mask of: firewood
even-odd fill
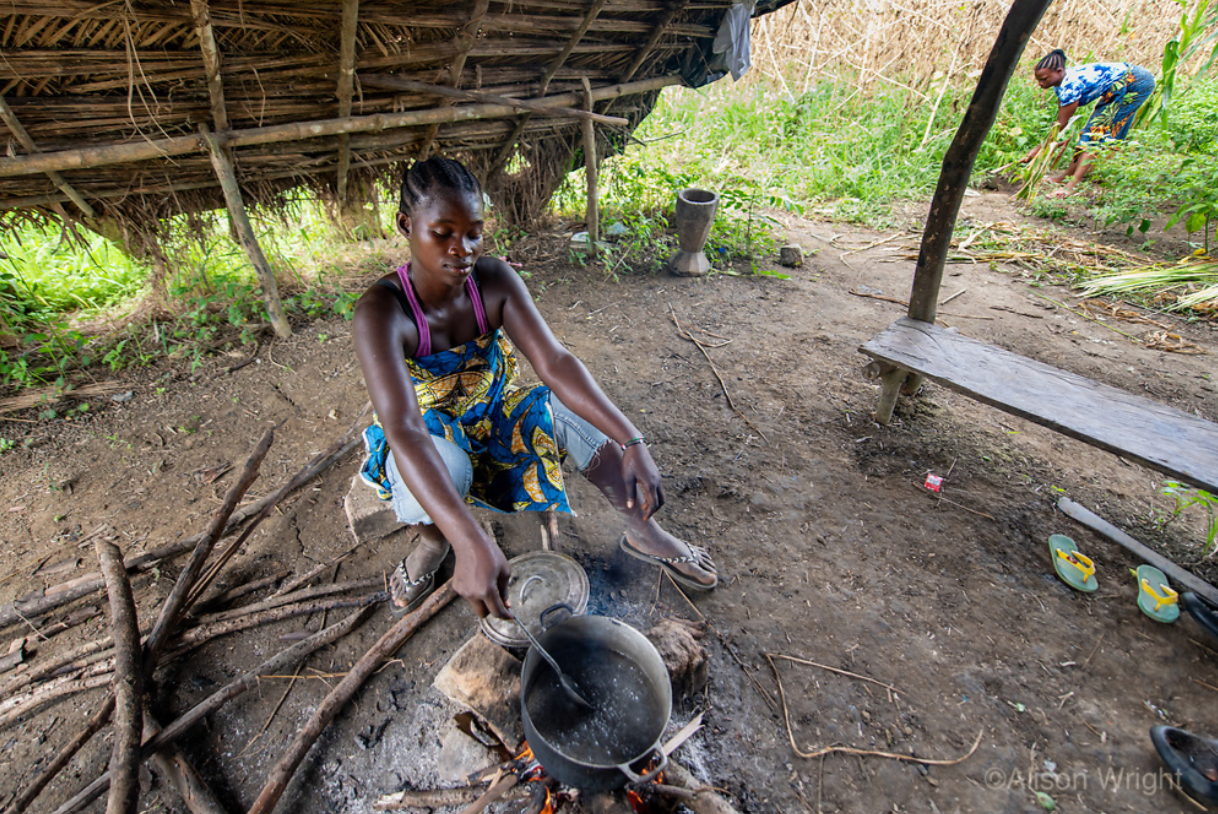
[[[266,784],[248,814],[270,814],[286,788],[300,762],[316,740],[345,704],[385,660],[393,656],[419,628],[457,596],[450,580],[430,597],[417,609],[401,619],[351,668],[343,679],[322,702],[273,769]]]
[[[164,777],[168,779],[177,791],[192,814],[226,814],[225,808],[191,763],[176,745],[169,745],[153,755],[152,760]],[[150,737],[163,729],[145,707],[144,714],[144,732]]]
[[[183,615],[189,608],[190,593],[197,587],[207,558],[220,537],[239,501],[257,477],[260,465],[274,440],[274,428],[268,428],[247,460],[240,477],[230,488],[220,509],[215,516],[207,532],[196,546],[186,566],[180,574],[162,608],[160,615],[144,646],[144,668],[149,676],[155,668],[158,656]]]
[[[115,643],[115,674],[113,683],[115,700],[114,733],[110,763],[110,772],[113,778],[105,814],[133,814],[137,811],[139,788],[139,755],[143,725],[142,715],[143,672],[136,610],[130,584],[119,548],[106,540],[97,540],[95,547],[106,583],[109,600],[112,637]]]
[[[291,667],[318,649],[340,639],[368,618],[374,610],[369,606],[360,609],[343,620],[284,650],[264,662],[256,668],[222,687],[148,740],[141,749],[141,755],[145,760],[160,749],[169,744],[234,698],[258,685],[261,676],[277,674]],[[109,788],[110,779],[107,771],[56,809],[54,814],[70,814],[81,811]]]
[[[102,588],[105,583],[100,573],[95,572],[0,606],[0,629],[42,616],[64,605],[88,595]],[[193,550],[208,532],[201,533],[164,546],[131,559],[126,563],[129,575],[150,570],[162,561]],[[360,437],[348,441],[345,436],[329,449],[308,463],[292,481],[304,484],[315,477],[362,444]],[[226,536],[233,533],[248,519],[276,503],[283,496],[274,493],[234,512],[224,532]]]
[[[114,710],[114,698],[111,694],[98,709],[83,729],[67,743],[46,767],[41,774],[36,777],[26,789],[17,796],[3,812],[3,814],[22,814],[47,785],[67,764],[71,759],[108,721]]]

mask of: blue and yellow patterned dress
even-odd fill
[[[468,503],[504,512],[556,510],[570,512],[561,469],[562,452],[556,444],[548,386],[516,386],[517,364],[511,344],[498,328],[460,346],[406,360],[414,381],[417,400],[430,433],[454,443],[469,455],[475,471]],[[385,470],[389,447],[378,418],[363,433],[368,453],[360,474],[387,501],[390,496]],[[399,278],[413,311],[418,306],[408,279],[408,266],[399,270]],[[472,276],[466,282],[481,313],[481,298]],[[416,324],[427,325],[420,308],[415,315]],[[426,343],[420,342],[420,350],[430,350],[430,337]],[[480,314],[479,324],[485,327],[484,315]]]

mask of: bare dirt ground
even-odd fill
[[[1218,646],[1187,618],[1166,627],[1138,612],[1132,556],[1056,512],[1054,502],[1065,493],[1183,564],[1202,558],[1197,523],[1154,524],[1171,505],[1155,493],[1165,477],[935,386],[900,404],[890,427],[871,421],[879,387],[861,377],[860,345],[902,313],[901,306],[851,292],[906,299],[924,210],[913,206],[900,236],[836,223],[790,219],[786,235],[815,254],[789,278],[717,275],[699,280],[634,275],[615,281],[568,264],[563,236],[537,237],[517,248],[541,308],[555,330],[647,434],[670,497],[660,522],[691,541],[709,546],[721,568],[721,587],[690,606],[655,570],[618,552],[619,523],[587,483],[571,477],[578,516],[562,518],[559,545],[590,572],[593,611],[622,617],[643,630],[662,615],[708,620],[711,683],[674,710],[674,728],[702,710],[707,726],[677,754],[703,781],[729,791],[742,812],[1040,812],[1039,790],[1063,812],[1196,811],[1169,787],[1147,731],[1163,721],[1218,735]],[[292,339],[262,346],[256,362],[226,375],[231,357],[167,379],[131,378],[131,400],[108,404],[84,422],[2,423],[3,436],[31,442],[0,456],[1,603],[96,569],[88,535],[104,525],[128,556],[203,530],[265,427],[281,425],[252,497],[269,493],[343,433],[367,401],[345,321],[303,325]],[[1144,348],[1107,326],[1140,336],[1152,326],[1083,318],[1066,288],[1038,283],[1026,270],[999,264],[949,265],[941,319],[968,335],[1218,421],[1212,359],[1218,344],[1213,326],[1164,318],[1206,355],[1185,355]],[[365,812],[382,792],[440,785],[439,754],[457,708],[430,685],[438,669],[477,629],[470,610],[460,601],[443,610],[356,696],[309,754],[278,811]],[[286,744],[341,674],[392,622],[384,606],[359,631],[309,659],[296,682],[274,676],[212,716],[182,745],[231,811],[247,810]],[[280,570],[304,571],[351,547],[342,501],[359,462],[352,456],[291,497],[257,532],[222,581],[230,586]],[[315,615],[215,640],[163,673],[154,707],[164,723],[285,645],[280,637],[320,627]],[[101,700],[95,691],[75,696],[0,731],[0,805],[31,780]],[[952,767],[838,754],[805,760],[791,748],[767,653],[798,657],[890,685],[783,660],[776,661],[798,750],[839,745],[942,760],[973,754]],[[1069,533],[1098,564],[1099,591],[1077,594],[1055,577],[1046,546],[1051,533]],[[54,783],[32,809],[50,811],[105,767],[110,742],[98,737]],[[1015,212],[1004,194],[989,191],[966,200],[958,235],[981,223],[1050,228]],[[404,554],[391,538],[364,548],[325,577],[347,580],[379,576]],[[496,517],[496,531],[510,556],[539,547],[537,517]],[[135,580],[141,615],[150,619],[184,560],[179,559]],[[48,641],[32,641],[33,663],[105,632],[104,614]],[[185,811],[163,778],[153,776],[142,811]],[[1132,249],[1122,238],[1063,226],[1052,234]],[[715,369],[676,329],[672,315],[709,345]],[[617,797],[580,803],[575,810],[622,810]],[[922,486],[927,472],[946,476],[938,496]],[[232,462],[235,470],[210,483],[211,467]],[[1193,569],[1212,581],[1218,574],[1211,562]],[[30,633],[14,625],[2,641]]]

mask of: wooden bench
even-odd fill
[[[923,321],[902,317],[859,349],[878,362],[883,388],[876,420],[887,424],[900,389],[909,373],[918,374],[982,402],[1158,470],[1188,484],[1218,494],[1218,425],[1159,403],[1016,354]]]

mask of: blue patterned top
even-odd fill
[[[1115,82],[1127,73],[1131,67],[1127,63],[1092,63],[1066,68],[1062,82],[1053,89],[1061,106],[1076,103],[1085,105],[1095,100]]]

